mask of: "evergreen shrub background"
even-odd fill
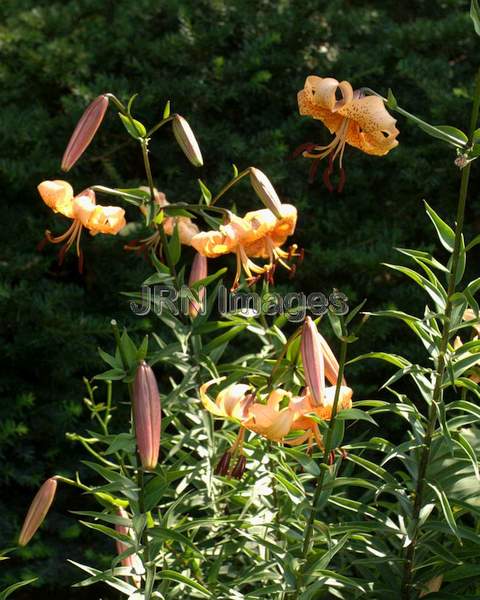
[[[63,149],[84,107],[99,93],[111,91],[124,100],[138,91],[135,107],[139,119],[153,123],[160,119],[166,101],[189,120],[200,142],[206,166],[198,171],[187,163],[167,127],[151,144],[151,158],[157,185],[171,201],[197,201],[199,176],[215,191],[231,177],[231,164],[257,166],[268,174],[284,201],[296,204],[300,212],[296,241],[307,250],[304,264],[293,282],[280,272],[277,279],[281,289],[330,292],[334,287],[349,295],[351,307],[367,297],[366,311],[390,307],[416,312],[422,305],[413,285],[381,266],[382,262],[402,261],[393,247],[421,247],[432,251],[435,237],[422,210],[424,198],[443,216],[452,215],[456,200],[458,173],[441,144],[399,119],[400,146],[384,158],[368,157],[350,148],[345,155],[347,178],[344,194],[328,194],[320,175],[312,186],[307,183],[309,160],[287,158],[304,141],[328,142],[330,136],[320,123],[299,117],[295,97],[308,74],[329,75],[385,93],[390,86],[403,107],[434,123],[467,127],[470,85],[478,60],[478,42],[472,31],[467,0],[198,0],[103,0],[3,0],[0,6],[0,182],[1,187],[0,308],[1,379],[0,428],[0,546],[11,546],[36,487],[55,471],[71,475],[82,448],[65,438],[66,432],[88,428],[81,401],[85,392],[82,379],[102,369],[95,347],[112,345],[109,322],[112,317],[141,333],[157,322],[135,319],[120,291],[136,289],[150,271],[146,262],[121,250],[125,239],[84,239],[86,271],[79,277],[72,253],[61,269],[56,263],[56,247],[48,246],[40,253],[35,249],[47,227],[59,233],[63,224],[40,201],[35,187],[43,179],[69,178],[77,192],[92,184],[126,187],[144,182],[140,155],[111,108],[88,153],[66,178],[59,169]],[[2,565],[1,584],[25,575],[40,575],[41,586],[63,588],[80,574],[65,564],[65,557],[108,560],[111,548],[82,533],[65,508],[84,507],[78,493],[62,488],[46,528],[18,557]],[[376,350],[420,352],[403,326],[370,318],[355,349],[359,353]],[[357,397],[374,397],[389,372],[373,362],[357,365],[350,376]],[[246,182],[226,197],[247,210],[259,204]],[[466,215],[471,234],[480,231],[480,204],[472,202]]]

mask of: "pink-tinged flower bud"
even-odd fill
[[[173,119],[173,132],[178,143],[185,155],[192,164],[197,167],[203,166],[203,158],[198,143],[192,130],[187,121],[181,115],[175,115]]]
[[[305,379],[311,393],[313,406],[320,406],[323,404],[325,392],[325,376],[324,357],[319,333],[315,324],[310,317],[307,317],[304,324],[301,339],[301,350]]]
[[[135,553],[129,555],[121,560],[122,565],[129,568],[135,572],[131,577],[133,584],[139,589],[141,585],[141,579],[140,574],[144,572],[143,564],[139,556]],[[129,527],[116,523],[115,528],[117,532],[127,536],[132,537],[132,531]],[[119,540],[116,540],[116,544],[117,554],[120,555],[127,551],[129,547],[127,544]],[[129,518],[128,513],[122,508],[117,509],[117,516],[125,519]]]
[[[198,253],[197,252],[193,261],[189,281],[189,288],[196,282],[206,278],[208,274],[208,266],[206,257]],[[192,318],[196,317],[203,307],[203,302],[205,294],[205,288],[202,287],[197,290],[199,301],[191,300],[189,304],[189,313]]]
[[[324,364],[325,376],[330,383],[335,386],[337,382],[339,369],[339,365],[337,360],[330,347],[324,337],[318,332],[319,337],[323,355],[324,359]],[[346,381],[343,376],[342,382],[342,386],[346,386]]]
[[[28,543],[42,523],[53,501],[58,483],[54,477],[45,481],[35,496],[31,504],[24,522],[22,528],[18,541],[20,546],[24,546]]]
[[[266,208],[270,209],[273,214],[278,218],[282,218],[281,211],[281,202],[273,186],[267,176],[260,170],[254,167],[250,167],[250,178],[251,184],[255,192]]]
[[[134,383],[133,393],[135,426],[137,446],[142,465],[146,469],[152,470],[157,466],[160,444],[161,422],[161,408],[160,397],[155,376],[151,367],[143,360],[137,370]]]
[[[63,156],[61,165],[62,171],[69,171],[82,155],[91,142],[95,134],[103,120],[109,103],[108,95],[101,95],[91,102],[91,103],[84,112],[77,124],[68,144]]]

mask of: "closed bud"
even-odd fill
[[[203,166],[203,158],[198,143],[190,126],[186,120],[181,115],[175,115],[173,119],[173,132],[180,147],[190,162],[197,167]]]
[[[140,588],[141,584],[141,578],[139,575],[144,571],[142,562],[138,554],[133,553],[120,560],[122,565],[129,568],[134,572],[131,576],[132,581],[136,588]],[[117,532],[127,536],[132,537],[132,530],[127,526],[120,524],[116,524],[115,528]],[[119,540],[116,540],[116,544],[117,554],[120,555],[127,551],[129,547],[127,544]],[[128,519],[128,513],[123,508],[119,508],[116,515],[124,519]]]
[[[255,192],[266,208],[270,209],[273,214],[278,218],[282,218],[281,211],[281,202],[273,186],[267,176],[260,170],[254,167],[250,167],[250,178],[251,184]]]
[[[161,408],[160,397],[155,376],[151,367],[143,360],[139,366],[136,373],[133,390],[134,414],[136,438],[138,451],[142,465],[146,469],[152,470],[157,466],[160,444],[161,422]]]
[[[24,546],[28,543],[42,523],[54,499],[57,486],[57,480],[53,477],[45,481],[33,499],[22,527],[18,542],[20,546]]]
[[[337,382],[339,370],[339,364],[328,343],[322,335],[318,332],[319,337],[323,355],[324,359],[324,364],[325,376],[330,383],[335,386]],[[342,382],[342,386],[347,386],[346,381],[343,376]]]
[[[91,102],[91,103],[84,112],[77,124],[68,144],[63,156],[61,165],[62,171],[69,171],[82,155],[91,142],[95,134],[103,120],[109,103],[108,95],[101,95]]]
[[[193,261],[189,281],[190,288],[196,282],[206,278],[208,274],[207,258],[197,252]],[[196,291],[199,301],[191,300],[189,304],[189,313],[192,318],[196,317],[203,307],[203,302],[205,294],[205,288],[202,287]]]
[[[323,404],[325,392],[325,383],[324,378],[325,374],[324,359],[321,340],[316,326],[310,317],[307,317],[304,324],[301,339],[301,350],[304,373],[306,382],[310,390],[314,406],[320,406]]]

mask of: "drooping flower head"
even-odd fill
[[[339,82],[331,77],[308,76],[304,88],[297,94],[300,115],[310,116],[323,122],[335,137],[330,143],[324,146],[316,144],[305,144],[298,149],[305,157],[314,159],[311,172],[311,179],[313,179],[320,160],[328,156],[329,164],[324,173],[324,182],[331,192],[333,187],[330,181],[334,160],[339,159],[340,172],[339,191],[343,188],[345,177],[343,166],[344,151],[347,144],[357,148],[370,155],[382,156],[398,145],[397,137],[400,131],[395,127],[396,121],[386,110],[383,100],[377,96],[366,96],[362,90],[354,90],[348,81]]]
[[[209,258],[215,258],[225,254],[234,253],[237,259],[237,268],[232,290],[238,287],[242,270],[246,273],[248,284],[255,283],[261,276],[265,276],[272,282],[275,265],[279,263],[290,271],[292,267],[286,261],[294,256],[298,256],[295,245],[291,247],[289,253],[281,248],[289,236],[293,234],[296,225],[297,215],[296,208],[289,204],[281,204],[279,208],[280,217],[276,217],[269,209],[265,209],[249,212],[242,218],[230,213],[228,222],[219,229],[200,233],[192,238],[192,246],[201,254]],[[251,258],[263,258],[268,259],[268,263],[261,266],[255,263]]]
[[[38,191],[45,204],[51,208],[55,213],[59,213],[74,221],[64,234],[55,237],[47,230],[45,236],[47,241],[55,244],[65,242],[59,254],[59,260],[62,261],[65,254],[72,245],[76,242],[76,252],[79,259],[79,270],[82,271],[83,259],[83,254],[80,247],[81,234],[84,227],[89,230],[92,236],[102,233],[115,235],[126,225],[124,209],[114,206],[105,206],[97,205],[94,190],[88,189],[75,196],[72,187],[68,182],[60,180],[44,181],[38,185]]]

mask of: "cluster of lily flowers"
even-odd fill
[[[246,463],[242,448],[246,429],[269,440],[294,446],[307,443],[308,452],[312,452],[314,440],[320,449],[324,448],[317,420],[328,421],[332,418],[333,410],[342,410],[351,408],[353,391],[348,387],[344,378],[338,388],[338,398],[336,407],[334,402],[337,391],[339,368],[338,362],[327,342],[319,332],[311,317],[306,317],[301,336],[301,353],[305,379],[307,385],[300,395],[295,395],[291,392],[280,388],[270,391],[265,400],[258,391],[247,384],[235,383],[220,391],[213,402],[207,394],[209,387],[220,380],[211,380],[200,387],[200,398],[205,408],[216,417],[232,421],[238,424],[240,428],[236,441],[230,449],[224,454],[217,467],[217,474],[240,478],[243,474]],[[230,461],[238,455],[238,460],[234,467],[230,468]],[[325,379],[332,385],[326,386]]]
[[[252,167],[250,171],[252,186],[268,208],[249,212],[240,217],[228,211],[226,221],[219,229],[203,232],[187,217],[165,217],[162,226],[166,235],[171,235],[177,226],[181,243],[195,248],[205,258],[215,258],[227,254],[236,255],[236,271],[232,289],[237,288],[243,271],[249,284],[255,283],[261,276],[271,283],[278,263],[294,274],[296,267],[291,261],[293,257],[303,257],[294,244],[285,251],[282,247],[295,230],[298,210],[290,204],[282,204],[267,177],[260,171]],[[336,136],[328,145],[310,143],[302,144],[295,153],[314,160],[310,175],[314,176],[320,160],[329,156],[328,165],[324,173],[324,182],[328,189],[334,190],[330,179],[335,159],[339,158],[340,174],[338,190],[343,189],[345,178],[343,155],[347,144],[373,155],[385,155],[398,144],[395,120],[386,110],[383,99],[377,96],[366,96],[363,90],[354,90],[349,82],[327,77],[309,76],[298,96],[299,113],[321,121]],[[65,233],[55,237],[47,230],[45,240],[55,243],[65,242],[59,257],[61,262],[67,250],[75,243],[81,269],[84,260],[79,240],[84,227],[93,235],[100,233],[115,235],[126,225],[124,210],[117,206],[101,206],[96,204],[94,190],[88,189],[75,196],[70,183],[60,180],[42,182],[38,187],[42,199],[54,211],[74,221]],[[95,99],[82,116],[69,142],[62,161],[62,170],[69,171],[91,142],[105,115],[111,94],[104,94]],[[197,166],[202,165],[203,161],[198,144],[187,122],[178,115],[174,115],[173,129],[178,142],[191,162]],[[131,242],[124,247],[129,250],[161,252],[161,238],[157,224],[153,223],[154,232],[143,240]],[[169,204],[164,194],[154,189],[155,210],[159,212]],[[267,259],[267,264],[259,265],[251,259]],[[144,215],[147,207],[140,206]]]
[[[296,393],[282,388],[258,390],[246,383],[234,383],[219,391],[213,401],[207,393],[212,385],[221,383],[221,379],[210,380],[199,388],[201,405],[215,417],[236,423],[239,429],[235,442],[222,456],[216,468],[216,474],[240,479],[244,475],[247,459],[243,448],[247,430],[274,442],[296,446],[307,444],[307,452],[312,452],[314,443],[324,451],[319,423],[331,420],[338,411],[351,408],[353,392],[343,377],[339,383],[339,364],[328,344],[308,316],[301,332],[301,350],[305,387]],[[180,242],[196,250],[189,281],[190,285],[207,277],[207,260],[230,254],[236,256],[236,270],[232,289],[237,289],[243,271],[249,285],[263,277],[271,283],[278,263],[293,274],[303,256],[294,243],[286,251],[283,246],[296,229],[297,211],[293,205],[281,203],[268,177],[252,166],[249,170],[252,187],[267,208],[248,212],[242,217],[227,211],[224,223],[217,230],[203,231],[187,216],[164,216],[160,223],[153,219],[154,232],[146,238],[126,244],[127,250],[162,252],[159,225],[167,236],[177,230]],[[385,155],[398,144],[396,122],[386,110],[383,99],[377,96],[366,96],[362,90],[356,90],[346,81],[310,76],[298,95],[299,113],[322,121],[335,137],[328,145],[304,143],[295,152],[314,160],[310,173],[312,180],[321,159],[328,157],[328,165],[324,173],[324,182],[328,189],[333,190],[330,178],[335,160],[339,159],[340,175],[337,191],[342,191],[345,180],[343,156],[347,144],[373,155]],[[38,188],[41,198],[53,211],[73,220],[66,232],[56,237],[47,230],[45,239],[55,244],[64,242],[59,259],[75,244],[81,272],[83,261],[80,239],[84,227],[93,237],[99,233],[117,235],[126,225],[124,209],[117,206],[104,206],[97,204],[94,190],[89,188],[76,195],[67,180],[42,181]],[[134,425],[138,455],[143,469],[153,471],[158,464],[161,428],[161,401],[155,377],[150,365],[142,361],[138,367],[133,388]],[[91,142],[106,113],[112,95],[104,94],[95,99],[83,114],[74,131],[62,159],[62,170],[69,171]],[[26,517],[19,538],[19,545],[26,545],[42,523],[54,499],[60,477],[54,476],[45,481],[33,500]],[[173,130],[178,143],[192,164],[199,167],[203,162],[198,144],[187,122],[178,115],[173,115]],[[120,561],[133,572],[130,578],[135,587],[140,587],[143,567],[137,554],[131,554]],[[163,193],[153,188],[153,200],[156,216],[170,204]],[[190,315],[195,318],[202,301],[204,289],[200,288],[197,302],[192,301]],[[133,538],[132,530],[120,522],[116,526],[117,531]],[[130,517],[124,509],[117,510],[118,521],[128,522]],[[122,555],[129,548],[125,543],[117,542],[117,552]],[[141,212],[146,216],[147,206],[140,206]],[[267,260],[260,266],[254,259]],[[457,348],[462,341],[454,341]]]

